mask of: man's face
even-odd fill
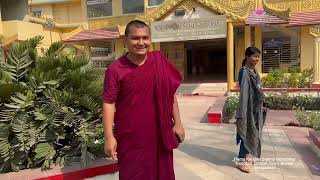
[[[145,55],[148,51],[151,43],[150,32],[148,28],[146,27],[139,28],[134,26],[132,26],[129,28],[129,32],[127,37],[126,38],[126,44],[128,49],[130,53],[132,53],[136,55]]]

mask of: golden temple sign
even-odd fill
[[[218,15],[216,16],[212,16],[205,18],[185,19],[177,20],[161,21],[151,22],[151,33],[153,42],[167,42],[174,41],[197,40],[203,39],[226,38],[226,15]]]

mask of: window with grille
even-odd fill
[[[33,16],[36,17],[41,17],[43,13],[43,10],[39,9],[33,9],[32,12]]]
[[[268,29],[263,32],[262,60],[262,69],[263,73],[267,73],[273,70],[280,70],[284,72],[291,72],[295,71],[300,70],[300,36],[299,29],[290,29],[282,30],[280,27],[275,29]]]
[[[108,66],[115,60],[114,43],[112,42],[106,42],[103,44],[97,44],[90,48],[90,55],[91,61],[94,66],[98,68],[104,68]]]
[[[148,6],[157,6],[163,3],[165,1],[163,0],[148,0]]]
[[[87,0],[87,10],[88,18],[100,17],[107,16],[112,16],[112,0]]]
[[[123,14],[128,14],[139,13],[143,13],[144,11],[144,0],[122,0],[122,6]]]

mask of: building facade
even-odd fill
[[[29,8],[28,15],[24,19],[24,21],[28,21],[32,23],[41,25],[43,27],[43,31],[42,35],[44,36],[43,44],[42,48],[46,49],[54,42],[62,40],[70,36],[83,30],[88,29],[88,23],[86,15],[86,2],[81,0],[28,0]]]
[[[150,24],[153,42],[152,50],[161,50],[178,68],[186,81],[228,82],[228,89],[233,89],[237,80],[237,73],[244,58],[245,49],[250,46],[255,46],[263,51],[257,69],[262,74],[268,73],[273,69],[280,69],[289,73],[297,70],[302,70],[310,67],[314,69],[314,86],[319,85],[320,81],[320,43],[320,0],[288,0],[284,1],[274,0],[79,0],[67,1],[72,5],[59,9],[59,3],[66,2],[61,0],[51,1],[52,7],[42,12],[44,16],[48,12],[56,13],[54,20],[60,23],[79,23],[86,24],[85,30],[64,38],[66,43],[77,44],[85,47],[87,54],[97,66],[104,67],[123,54],[125,49],[124,40],[124,28],[129,21],[136,19],[142,20]],[[37,4],[38,12],[34,1],[32,6],[35,14],[40,13],[41,2]]]
[[[76,33],[88,28],[88,22],[86,16],[86,8],[81,8],[86,6],[86,2],[79,0],[1,0],[0,3],[1,10],[0,23],[0,31],[1,45],[6,51],[14,41],[22,41],[38,35],[45,37],[39,47],[39,53],[44,52],[53,42],[60,41]]]

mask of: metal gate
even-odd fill
[[[286,72],[292,72],[298,70],[300,70],[300,42],[298,41],[293,40],[289,38],[282,38],[278,40],[276,40],[272,39],[263,43],[262,66],[263,64],[263,73],[267,73],[271,71],[272,70],[280,70]]]

